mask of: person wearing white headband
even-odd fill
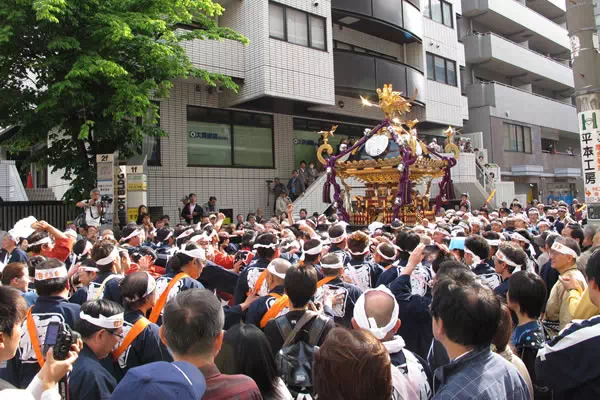
[[[95,281],[100,271],[99,270],[91,259],[86,259],[76,265],[76,271],[75,273],[80,283],[80,286],[71,297],[69,300],[70,302],[81,305],[88,299],[88,292],[90,284]]]
[[[124,319],[123,308],[117,303],[104,299],[87,301],[81,307],[77,330],[81,335],[84,345],[69,377],[69,398],[73,400],[96,399],[108,399],[117,384],[116,380],[100,361],[109,356],[113,350],[124,337],[123,330]]]
[[[266,313],[276,301],[284,295],[285,291],[284,286],[285,276],[291,265],[287,260],[281,259],[275,259],[269,263],[266,270],[267,272],[265,280],[268,286],[268,295],[260,297],[250,305],[246,314],[245,323],[249,324],[253,324],[260,328],[260,323]]]
[[[395,247],[388,243],[380,243],[377,247],[375,252],[373,255],[373,260],[381,266],[385,270],[389,269],[396,260],[397,256],[397,252]]]
[[[35,266],[34,283],[38,297],[29,314],[32,326],[25,322],[19,340],[19,350],[14,358],[7,363],[5,376],[10,377],[9,382],[18,387],[27,387],[36,374],[40,371],[40,361],[43,365],[43,348],[48,324],[53,321],[65,324],[74,329],[79,318],[80,305],[68,302],[69,286],[66,266],[57,259],[49,259]],[[0,398],[4,399],[2,394]]]
[[[156,292],[156,281],[148,272],[138,271],[126,276],[121,283],[120,287],[125,309],[123,331],[124,337],[132,336],[124,343],[129,346],[119,347],[111,352],[114,359],[124,375],[128,370],[151,362],[166,361],[172,361],[172,358],[159,336],[159,326],[148,321],[145,317],[155,304],[157,299]]]
[[[160,324],[160,317],[167,302],[174,297],[180,292],[196,288],[205,288],[198,280],[206,264],[206,252],[194,243],[188,243],[184,250],[177,251],[169,260],[167,270],[171,271],[160,277],[156,280],[157,290],[157,303],[149,317],[150,321]]]
[[[134,225],[129,225],[122,229],[121,235],[120,244],[121,242],[123,247],[137,247],[141,246],[145,239],[145,232],[143,228],[140,228]]]
[[[339,253],[330,253],[323,257],[320,264],[321,271],[325,277],[317,283],[317,290],[315,294],[315,301],[325,304],[330,298],[332,313],[336,324],[351,328],[351,320],[353,315],[354,305],[360,296],[362,292],[356,285],[346,282],[342,279],[344,272],[344,265]]]
[[[401,268],[407,265],[410,254],[419,244],[421,240],[420,236],[413,232],[408,232],[402,231],[397,235],[395,249],[398,253],[398,261],[392,264],[392,266],[383,272],[378,279],[375,286],[382,286],[380,285],[389,286],[400,274]]]
[[[483,280],[492,290],[501,284],[501,279],[495,271],[486,261],[490,251],[490,247],[486,240],[479,236],[470,236],[465,239],[464,246],[464,260],[467,265],[471,267],[472,271]]]
[[[271,261],[279,257],[278,240],[276,236],[270,233],[264,233],[257,237],[253,245],[256,254],[253,258],[251,263],[240,273],[234,292],[234,303],[239,304],[243,303],[249,293],[254,292],[259,296],[263,296],[269,293],[266,281],[266,272],[264,272]],[[258,288],[255,286],[259,282]]]
[[[400,394],[399,398],[408,399],[429,399],[432,395],[431,383],[427,377],[432,375],[426,362],[407,349],[403,338],[396,334],[402,323],[399,317],[399,306],[393,294],[384,286],[364,291],[355,304],[352,321],[353,329],[364,329],[369,331],[384,345],[388,352],[394,368],[392,373],[394,388]]]
[[[536,262],[537,254],[534,246],[533,245],[533,238],[531,234],[527,230],[523,229],[519,229],[511,234],[511,240],[519,244],[523,249],[527,255],[528,259],[527,269],[531,272],[539,272],[539,267]]]
[[[41,255],[50,258],[55,258],[64,263],[70,254],[75,241],[56,228],[44,221],[37,221],[30,226],[37,231],[27,237],[28,251],[33,255]],[[50,234],[54,238],[54,242],[51,238]]]
[[[574,239],[561,237],[555,240],[550,250],[550,256],[552,268],[558,271],[560,280],[567,278],[572,281],[578,281],[581,288],[585,290],[587,286],[586,280],[582,273],[578,270],[576,262],[581,253],[580,249],[577,243]],[[556,283],[551,290],[547,302],[544,325],[553,333],[557,333],[573,320],[573,316],[569,306],[569,293],[562,284]]]
[[[510,276],[515,272],[526,270],[527,256],[525,252],[517,245],[513,243],[507,242],[500,245],[496,253],[493,258],[495,271],[502,277],[502,283],[494,289],[494,292],[506,300],[508,291]]]
[[[121,258],[119,253],[119,249],[112,241],[101,241],[94,246],[91,251],[91,257],[99,271],[95,279],[88,285],[87,300],[91,300],[105,298],[121,304],[122,301],[119,288],[119,283],[122,278],[121,271]]]
[[[384,270],[369,257],[369,238],[364,232],[358,231],[350,235],[348,239],[348,250],[351,255],[351,261],[345,267],[347,271],[347,275],[355,285],[359,287],[363,291],[374,286]]]
[[[331,253],[338,253],[343,259],[344,265],[350,261],[350,256],[347,251],[347,239],[346,226],[341,223],[336,223],[328,229],[329,238],[331,243],[329,251]]]

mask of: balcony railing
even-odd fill
[[[423,18],[419,8],[420,2],[417,0],[332,0],[332,9],[334,16],[334,20],[339,20],[346,16],[354,17],[360,20],[347,25],[351,28],[381,37],[398,42],[407,42],[416,39],[420,41],[423,36]],[[399,30],[404,31],[410,34],[409,36],[398,34]]]
[[[510,40],[504,37],[492,32],[487,32],[485,33],[474,33],[467,35],[464,39],[471,37],[480,37],[493,36],[503,40],[514,45],[518,46],[531,52],[538,56],[542,57],[549,61],[556,63],[566,68],[570,68],[571,67],[562,63],[562,62],[538,52],[528,47]]]
[[[334,53],[334,64],[336,93],[350,95],[373,93],[385,84],[392,83],[394,90],[403,92],[406,96],[413,97],[416,93],[416,101],[425,104],[425,96],[426,80],[423,72],[412,66],[399,62],[367,54],[338,49]]]

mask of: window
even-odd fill
[[[273,121],[272,116],[264,114],[258,114],[227,110],[188,106],[187,111],[188,130],[187,143],[188,166],[203,166],[269,168],[274,168],[273,135]]]
[[[442,0],[425,0],[424,11],[424,15],[435,21],[447,26],[453,29],[453,19],[452,4],[446,1]]]
[[[504,151],[515,152],[532,153],[531,145],[531,128],[519,125],[504,123]]]
[[[283,40],[288,42],[326,51],[326,19],[315,15],[276,3],[271,2],[269,5],[269,37],[276,39]]]
[[[284,7],[280,5],[273,3],[269,3],[269,22],[270,36],[278,39],[285,40],[285,32],[284,11]]]
[[[427,75],[428,79],[454,86],[457,86],[456,66],[455,62],[427,52],[426,56],[427,68]]]
[[[134,155],[146,155],[147,159],[147,165],[152,166],[161,166],[161,146],[160,137],[148,135],[144,135],[141,143],[142,144],[131,150]],[[136,124],[141,125],[146,121],[151,121],[154,117],[152,107],[148,111],[147,116],[143,118],[140,117],[136,118]],[[158,108],[158,116],[155,127],[160,127],[160,102],[156,101],[152,101],[150,102]],[[127,158],[124,158],[122,152],[118,160],[122,165],[126,164]]]

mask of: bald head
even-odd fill
[[[379,327],[385,326],[390,322],[395,304],[395,299],[389,295],[383,292],[374,290],[365,294],[365,311],[367,318],[374,318]]]
[[[277,275],[270,272],[269,273],[272,283],[270,287],[282,285],[285,279],[284,277],[287,273],[291,265],[288,261],[283,259],[277,258],[272,261],[268,266],[272,266],[277,274],[281,274],[281,276],[277,276]]]

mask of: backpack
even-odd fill
[[[307,310],[302,317],[297,323],[293,330],[286,316],[281,316],[275,319],[276,325],[281,335],[285,340],[284,344],[276,356],[276,362],[278,369],[281,378],[292,395],[294,399],[312,399],[312,369],[314,357],[319,348],[317,345],[324,332],[328,319],[327,317]],[[300,341],[294,341],[297,335],[307,323],[314,319],[312,325],[308,332],[309,338],[308,342]]]

